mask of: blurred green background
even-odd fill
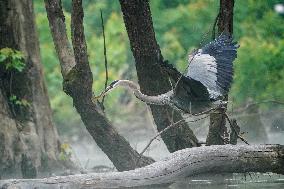
[[[284,2],[279,0],[236,0],[234,16],[234,37],[240,44],[237,60],[234,62],[235,70],[234,82],[230,94],[230,98],[234,107],[241,107],[249,101],[259,102],[265,100],[275,100],[284,101],[284,20],[284,16],[275,11],[275,5]],[[180,70],[185,69],[187,64],[187,55],[194,48],[199,47],[211,40],[212,27],[219,8],[219,0],[151,0],[152,17],[158,42],[161,48],[164,58],[168,60]],[[94,79],[93,85],[95,94],[99,94],[104,88],[105,76],[102,32],[100,14],[100,9],[102,10],[105,23],[106,42],[110,81],[117,79],[127,79],[136,80],[136,72],[133,59],[118,0],[84,0],[85,18],[85,30],[88,46],[89,61],[92,68]],[[42,61],[55,121],[61,134],[74,134],[81,123],[79,116],[73,108],[71,99],[62,90],[62,79],[59,64],[51,37],[43,1],[34,1],[36,20],[39,35]],[[139,111],[143,105],[124,90],[117,89],[107,97],[105,103],[108,116],[112,121],[118,122],[131,116],[130,112]],[[68,33],[70,37],[70,22],[71,0],[63,0]],[[264,104],[262,108],[270,108],[272,104]]]

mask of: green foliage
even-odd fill
[[[235,63],[235,74],[234,83],[231,91],[231,95],[238,105],[244,103],[249,99],[256,101],[269,100],[274,99],[282,101],[284,100],[284,93],[283,89],[284,83],[284,67],[283,60],[284,56],[283,52],[284,48],[283,44],[284,31],[283,18],[274,11],[273,6],[280,1],[263,1],[249,0],[248,2],[240,1],[236,4],[236,8],[235,15],[236,19],[235,28],[235,32],[240,38],[240,44],[241,46],[238,52],[238,57]]]
[[[12,95],[9,97],[9,101],[15,105],[26,107],[29,107],[31,105],[29,101],[28,103],[28,100],[27,100],[23,98],[24,99],[19,99],[16,95]]]
[[[1,49],[0,50],[0,64],[4,64],[7,71],[8,70],[17,70],[18,72],[22,72],[25,66],[24,60],[24,56],[21,51],[14,50],[10,48],[3,48]]]
[[[232,89],[231,94],[237,101],[237,103],[241,103],[246,101],[246,99],[252,99],[258,101],[270,99],[283,99],[284,95],[283,87],[284,85],[284,66],[283,62],[284,56],[283,52],[284,48],[284,40],[280,40],[275,42],[272,42],[264,40],[256,40],[252,38],[248,37],[243,39],[239,42],[243,47],[239,51],[239,58],[236,62],[235,67],[235,75],[234,84]]]
[[[268,99],[284,100],[284,70],[283,63],[284,41],[284,29],[283,18],[274,11],[274,5],[282,0],[261,1],[257,0],[249,0],[245,1],[235,1],[234,22],[234,37],[241,45],[235,65],[235,77],[230,95],[235,101],[239,105],[250,99],[256,101]],[[188,53],[210,41],[213,24],[219,9],[219,1],[213,0],[154,0],[150,2],[153,22],[157,39],[164,57],[182,71],[186,69]],[[104,89],[105,75],[102,32],[100,14],[100,8],[104,16],[109,75],[109,81],[117,79],[135,79],[134,59],[130,50],[128,38],[120,9],[119,1],[99,0],[84,0],[84,23],[88,49],[89,61],[92,69],[94,80],[93,88],[96,95]],[[73,108],[72,101],[62,90],[62,78],[58,61],[52,40],[43,1],[34,1],[36,13],[36,21],[40,39],[41,55],[44,66],[44,71],[55,119],[61,133],[71,132],[70,127],[81,124],[80,118]],[[122,119],[126,117],[119,114],[124,114],[119,105],[113,106],[118,103],[125,95],[122,89],[117,89],[107,96],[105,104],[111,119]],[[67,31],[70,40],[70,23],[71,1],[63,0]]]
[[[184,70],[187,65],[187,55],[195,48],[199,47],[204,44],[210,39],[211,31],[218,9],[218,2],[213,0],[193,1],[188,2],[184,1],[175,1],[176,6],[171,6],[175,3],[166,3],[166,1],[159,0],[161,1],[151,1],[152,17],[157,38],[159,43],[161,47],[162,53],[166,59],[167,59],[179,69]]]

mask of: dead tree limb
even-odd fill
[[[18,188],[16,189],[39,188],[51,189],[62,188],[68,189],[71,188],[79,188],[83,189],[90,188],[110,188],[129,187],[164,184],[170,184],[180,179],[193,176],[211,173],[236,173],[259,172],[271,172],[280,174],[284,174],[284,145],[223,145],[221,146],[208,146],[181,150],[171,154],[168,158],[145,167],[123,172],[97,173],[79,175],[75,175],[26,180],[25,179],[17,180],[5,180],[0,182],[0,187],[7,189]]]
[[[83,19],[84,15],[82,5],[82,0],[72,0],[72,14],[71,18],[72,30],[71,29],[73,52],[67,37],[66,31],[65,20],[60,1],[54,0],[45,0],[45,4],[54,44],[56,49],[62,70],[63,80],[63,88],[66,94],[72,97],[74,105],[86,127],[88,131],[98,145],[113,163],[117,170],[122,171],[144,166],[154,162],[151,158],[143,157],[136,166],[137,159],[140,158],[139,154],[132,148],[125,138],[118,134],[118,133],[105,116],[98,103],[92,101],[92,87],[93,79],[88,60],[86,43],[84,34]]]

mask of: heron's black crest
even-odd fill
[[[111,82],[109,86],[112,87],[120,80],[113,80],[115,81]]]

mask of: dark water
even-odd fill
[[[247,175],[241,174],[219,175],[202,176],[202,177],[191,179],[185,179],[178,181],[175,183],[170,185],[158,186],[139,187],[139,189],[284,189],[284,175],[268,174],[252,173]]]
[[[242,174],[220,175],[210,176],[206,176],[196,179],[188,179],[179,181],[175,183],[170,186],[163,188],[178,189],[284,189],[284,175],[268,174],[252,173],[247,175]]]

